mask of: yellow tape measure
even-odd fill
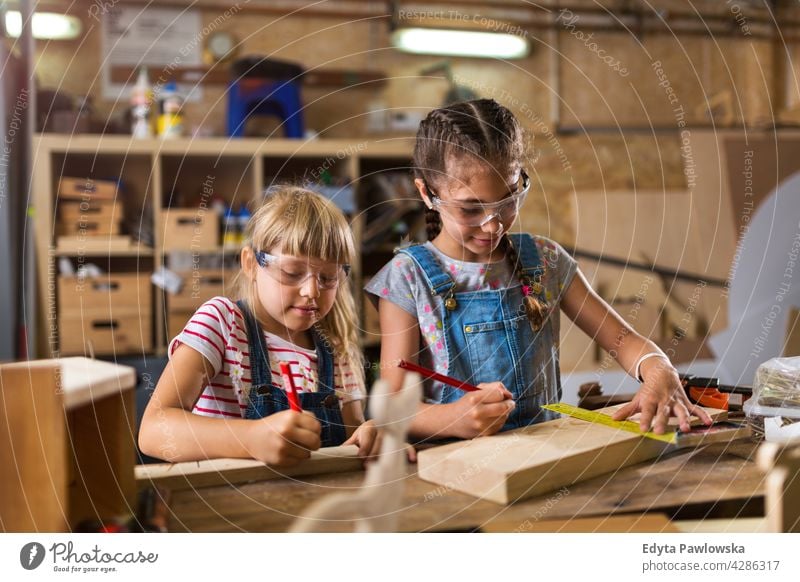
[[[633,433],[645,437],[672,444],[677,444],[677,434],[674,432],[660,435],[651,431],[647,432],[642,432],[638,423],[626,420],[622,421],[614,420],[611,416],[601,413],[584,409],[563,403],[543,405],[542,408],[565,415],[589,422],[600,424],[613,428]]]

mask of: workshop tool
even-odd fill
[[[611,416],[595,411],[587,410],[563,403],[542,405],[542,408],[588,422],[599,424],[612,428],[629,432],[680,447],[693,446],[715,442],[732,440],[750,435],[750,428],[746,425],[726,421],[716,422],[710,426],[702,425],[691,427],[690,432],[683,432],[679,430],[671,430],[662,435],[651,431],[642,431],[638,422],[627,420],[614,420]]]
[[[752,387],[746,386],[736,386],[720,384],[717,378],[709,378],[699,377],[689,374],[678,374],[685,391],[692,402],[705,406],[726,410],[730,410],[733,404],[730,400],[730,394],[737,394],[742,396],[742,405],[752,394]],[[741,403],[734,406],[737,410],[741,410]]]
[[[419,365],[403,360],[401,360],[398,365],[402,368],[421,374],[426,379],[432,379],[467,392],[477,391],[481,389],[476,386],[439,373]]]
[[[752,387],[746,386],[736,386],[720,384],[718,378],[708,378],[700,377],[690,374],[679,374],[679,378],[684,389],[691,402],[704,406],[726,410],[732,413],[741,411],[743,402],[750,398],[752,394]],[[594,381],[582,384],[579,389],[579,407],[591,410],[614,405],[632,400],[635,394],[619,394],[605,395],[599,382]],[[735,402],[730,398],[731,394],[741,395],[742,402]]]

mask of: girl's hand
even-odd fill
[[[690,415],[698,416],[706,425],[712,424],[712,420],[702,407],[692,404],[684,390],[676,370],[669,362],[662,358],[653,358],[647,368],[642,371],[644,382],[632,401],[612,415],[613,420],[623,420],[638,412],[642,412],[639,423],[641,431],[648,431],[654,423],[654,433],[661,434],[665,432],[670,416],[676,416],[679,420],[680,430],[686,432],[690,431]]]
[[[490,383],[482,383],[477,386],[482,390],[468,393],[456,402],[444,405],[452,407],[452,413],[454,417],[454,433],[460,438],[471,438],[494,434],[500,430],[515,407],[513,396],[500,381]]]
[[[276,413],[264,418],[252,421],[245,444],[248,451],[253,458],[268,464],[278,466],[293,466],[310,457],[310,452],[319,449],[321,444],[321,425],[314,415],[309,412],[300,413],[289,410]]]
[[[368,462],[376,459],[380,451],[382,440],[382,434],[377,428],[372,420],[368,420],[359,425],[349,439],[342,444],[349,445],[353,444],[358,446],[358,455],[363,458]]]
[[[347,441],[342,445],[347,445],[354,444],[359,446],[358,455],[365,458],[365,462],[368,463],[377,459],[380,454],[383,437],[383,432],[375,426],[374,421],[370,420],[361,424]],[[408,461],[412,463],[416,462],[416,451],[410,444],[406,444],[405,447]]]

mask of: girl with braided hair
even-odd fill
[[[690,412],[710,424],[710,417],[690,403],[669,360],[654,343],[638,334],[591,289],[574,261],[560,245],[544,237],[510,232],[531,185],[523,163],[525,153],[523,129],[510,111],[493,100],[481,99],[453,104],[431,112],[419,125],[414,152],[415,185],[427,207],[428,242],[399,249],[395,257],[365,287],[379,308],[382,337],[381,358],[382,377],[400,386],[403,370],[398,367],[399,360],[417,362],[482,388],[469,394],[434,381],[426,387],[426,397],[410,427],[413,438],[446,437],[472,438],[552,419],[552,415],[540,406],[560,401],[562,394],[558,360],[559,306],[583,330],[614,356],[622,367],[643,383],[634,400],[616,414],[617,420],[641,411],[641,428],[664,432],[670,414],[679,417],[681,430],[688,430]]]

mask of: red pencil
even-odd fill
[[[433,379],[468,392],[477,391],[481,389],[469,383],[463,382],[418,365],[402,360],[399,362],[399,367],[422,374],[424,377]]]
[[[303,411],[302,407],[299,401],[297,390],[292,377],[289,364],[285,362],[280,362],[279,365],[285,389],[291,410],[299,412]]]

